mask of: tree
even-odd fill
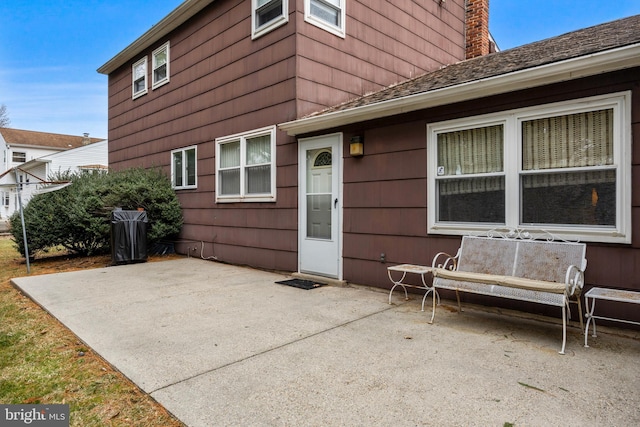
[[[7,127],[10,123],[10,119],[9,119],[6,106],[3,104],[1,105],[0,106],[0,128],[2,128]]]

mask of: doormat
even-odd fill
[[[314,281],[299,279],[289,279],[291,280],[278,281],[274,283],[295,287],[306,290],[311,290],[327,284]]]

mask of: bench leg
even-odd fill
[[[584,331],[584,324],[582,312],[580,297],[578,295],[577,301],[579,317],[581,329],[581,331]]]
[[[439,295],[436,290],[434,286],[433,288],[434,294],[432,300],[432,314],[431,319],[429,322],[429,324],[433,324],[434,319],[435,315],[436,305],[436,296],[438,300],[439,303]],[[424,299],[423,302],[424,304]]]
[[[562,311],[563,329],[563,338],[561,351],[558,353],[563,355],[565,354],[566,338],[566,326],[567,322],[566,309],[566,305],[565,303],[562,307]]]
[[[459,293],[457,289],[456,290],[456,295],[457,301],[459,312],[462,312],[461,304],[460,299]]]

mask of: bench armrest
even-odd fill
[[[440,268],[455,271],[457,268],[457,260],[459,253],[455,256],[451,256],[450,254],[443,252],[438,252],[434,257],[432,263],[432,268]]]
[[[565,280],[566,292],[568,296],[573,296],[576,292],[576,287],[579,295],[584,285],[584,270],[581,269],[574,265],[570,265],[567,270]]]

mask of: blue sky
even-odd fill
[[[178,6],[182,0],[0,0],[0,104],[6,105],[12,128],[77,135],[88,132],[95,137],[107,137],[107,77],[97,73],[97,69]],[[490,0],[490,31],[502,50],[627,16],[640,14],[640,0],[621,0],[610,2],[599,0]]]

